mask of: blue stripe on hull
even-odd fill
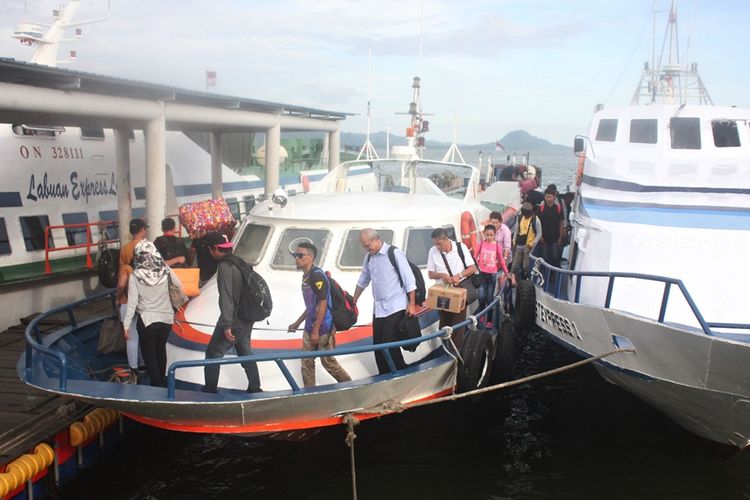
[[[584,197],[581,201],[581,212],[592,218],[611,222],[630,223],[669,227],[711,229],[750,230],[750,209],[736,208],[665,205],[625,202],[606,201]]]

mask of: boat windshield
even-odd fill
[[[319,191],[328,192],[393,192],[441,195],[464,199],[470,186],[478,180],[477,169],[469,165],[448,163],[426,160],[407,160],[386,159],[384,160],[365,160],[348,162],[340,165],[320,182]]]

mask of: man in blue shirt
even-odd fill
[[[314,261],[317,255],[317,249],[311,242],[303,241],[298,244],[296,251],[293,255],[297,268],[303,271],[302,292],[306,308],[298,320],[288,326],[288,332],[295,332],[304,320],[303,351],[324,350],[330,350],[335,348],[335,329],[330,307],[331,301],[330,284],[323,270],[314,265]],[[332,356],[321,357],[322,365],[337,382],[351,381],[351,377],[347,373]],[[315,358],[306,358],[301,360],[303,383],[305,387],[312,387],[316,386]]]
[[[374,301],[373,314],[373,343],[376,344],[396,341],[397,327],[406,314],[413,316],[416,312],[415,298],[416,282],[405,255],[400,249],[396,248],[394,253],[399,275],[390,261],[388,254],[389,244],[385,243],[373,229],[367,228],[360,231],[360,242],[367,251],[353,297],[356,302],[363,291],[372,280]],[[383,351],[375,351],[375,358],[380,374],[388,373],[389,369]],[[390,353],[397,370],[405,368],[406,364],[400,349],[390,349]],[[399,273],[404,282],[402,288]]]

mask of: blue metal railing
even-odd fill
[[[25,331],[26,344],[25,355],[25,373],[27,381],[31,381],[33,374],[33,360],[32,355],[34,350],[57,361],[60,366],[60,372],[59,387],[60,391],[67,392],[67,359],[64,353],[58,350],[43,345],[41,340],[39,323],[44,319],[52,315],[63,312],[67,313],[70,324],[71,331],[79,325],[75,314],[74,309],[84,304],[100,300],[110,295],[113,307],[113,313],[116,313],[115,308],[115,290],[106,290],[69,304],[52,309],[41,314],[36,317],[30,322]]]
[[[407,340],[355,347],[342,347],[331,350],[319,351],[293,351],[281,353],[256,354],[240,357],[202,359],[173,362],[168,368],[167,385],[167,400],[174,400],[176,387],[176,370],[184,368],[238,364],[249,361],[260,362],[274,360],[294,393],[302,390],[295,381],[284,361],[289,360],[355,354],[369,352],[382,351],[390,371],[397,372],[390,350],[429,341],[435,338],[442,337],[444,341],[443,349],[448,349],[445,344],[447,327],[430,334]],[[67,313],[71,332],[79,325],[73,309],[77,307],[110,296],[115,314],[115,290],[107,290],[64,306],[58,307],[41,314],[32,320],[25,330],[26,343],[25,362],[25,373],[27,382],[33,382],[33,351],[36,351],[55,360],[60,367],[59,382],[59,390],[67,393],[67,373],[68,361],[64,352],[43,345],[40,336],[39,322],[52,315],[63,312]],[[480,311],[451,327],[452,330],[474,325],[474,318],[482,316],[494,308],[496,316],[500,314],[500,306],[501,294]]]
[[[570,300],[567,296],[567,290],[563,290],[563,281],[576,279],[573,303],[580,303],[581,286],[583,277],[607,278],[608,282],[604,306],[605,310],[610,308],[616,278],[626,278],[663,283],[664,287],[657,320],[660,323],[664,323],[668,303],[670,296],[671,287],[675,286],[679,289],[703,331],[707,335],[711,336],[715,335],[711,328],[742,329],[750,329],[750,324],[707,322],[703,316],[683,282],[678,279],[655,275],[625,272],[601,272],[569,270],[553,266],[542,259],[532,257],[533,261],[532,268],[542,274],[544,279],[542,289],[557,299]],[[551,280],[551,276],[555,276],[555,281]]]

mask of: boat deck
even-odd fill
[[[24,330],[31,318],[22,318],[22,323],[14,326],[0,333],[0,399],[3,403],[0,409],[0,465],[6,464],[81,418],[92,407],[72,399],[47,393],[28,386],[21,382],[18,376],[16,366],[25,346]],[[77,310],[81,319],[102,314],[110,309],[111,305],[108,299],[89,304]],[[55,316],[45,319],[40,325],[42,334],[66,322],[67,318],[61,314],[59,319]]]

